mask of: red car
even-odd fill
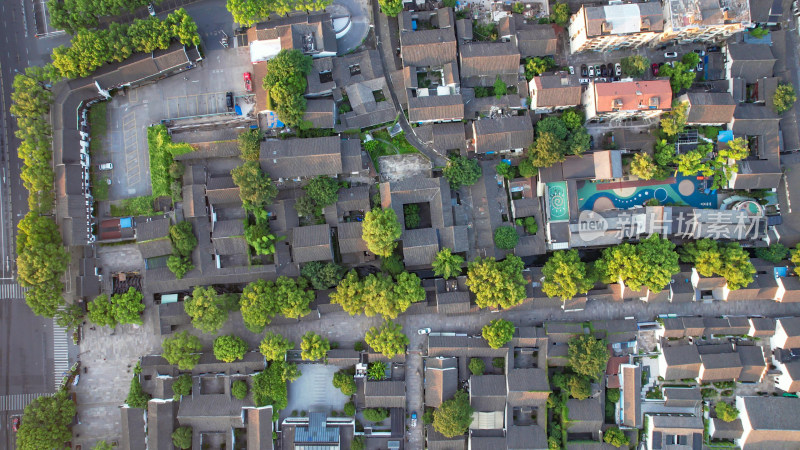
[[[14,417],[12,420],[12,430],[15,432],[17,432],[19,428],[20,424],[20,418],[18,417]]]
[[[651,68],[653,76],[657,76],[659,71],[659,66],[657,63],[653,63],[651,66]]]
[[[249,72],[245,72],[244,74],[243,72],[243,77],[245,85],[245,88],[247,92],[251,92],[253,91],[252,84],[251,73]]]

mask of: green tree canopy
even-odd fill
[[[403,4],[402,0],[379,0],[379,4],[383,13],[390,17],[396,17],[403,9]]]
[[[436,431],[449,438],[465,434],[468,430],[469,426],[472,422],[472,414],[474,411],[470,405],[469,396],[465,391],[458,391],[452,398],[442,403],[440,407],[435,410],[433,414],[433,427]]]
[[[533,144],[529,149],[529,154],[532,164],[537,167],[549,167],[556,163],[564,161],[567,150],[567,146],[565,142],[554,134],[550,132],[539,132]]]
[[[257,161],[248,161],[230,171],[234,182],[239,188],[240,197],[245,207],[249,209],[260,209],[272,203],[273,200],[277,194],[277,189],[272,182],[271,178],[265,175]]]
[[[629,438],[617,427],[613,427],[608,429],[604,432],[604,442],[605,442],[616,447],[623,447],[627,448],[630,444]]]
[[[185,275],[185,274],[194,269],[191,257],[185,257],[177,255],[170,255],[167,261],[167,266],[170,271],[175,275],[176,279],[182,279]]]
[[[313,288],[317,290],[323,290],[336,286],[346,273],[344,268],[332,262],[325,263],[318,261],[313,261],[303,265],[301,271],[301,275],[310,281]]]
[[[476,303],[481,308],[509,308],[517,305],[525,299],[525,286],[526,282],[522,275],[523,263],[521,259],[514,255],[509,255],[505,260],[498,262],[495,258],[477,259],[468,265],[467,284],[470,290],[476,297]]]
[[[494,235],[494,241],[496,246],[501,249],[512,249],[518,244],[519,236],[515,228],[511,226],[501,226],[496,229]]]
[[[572,298],[579,293],[585,293],[593,287],[595,281],[587,266],[587,264],[581,261],[577,250],[555,251],[545,264],[542,270],[544,276],[544,280],[542,284],[542,291],[547,295],[551,297],[557,297],[563,300],[567,300]]]
[[[228,363],[243,359],[248,350],[248,346],[246,342],[238,336],[232,335],[224,335],[216,338],[213,344],[213,353],[218,360]]]
[[[797,275],[800,275],[800,243],[798,243],[795,248],[790,251],[790,259],[793,264],[795,264],[795,268],[794,270]]]
[[[575,373],[597,380],[606,367],[609,355],[606,345],[606,341],[596,339],[590,335],[578,335],[569,340],[568,345],[568,357],[569,365]]]
[[[341,305],[345,311],[351,315],[364,314],[369,317],[379,314],[388,319],[393,319],[406,310],[413,303],[424,300],[425,292],[417,275],[404,272],[399,274],[394,283],[390,276],[381,273],[377,274],[370,274],[361,280],[353,270],[339,283],[335,292],[331,293],[330,298],[332,303]]]
[[[720,244],[716,241],[707,238],[685,244],[682,248],[680,256],[682,262],[693,264],[700,276],[707,277],[717,275],[725,278],[727,282],[727,289],[736,290],[752,283],[756,271],[750,260],[749,254],[737,243]]]
[[[306,78],[312,67],[312,58],[296,49],[283,49],[272,59],[267,63],[268,70],[264,80],[264,87],[270,94],[276,112],[281,121],[290,127],[301,126],[304,122],[303,118],[306,108],[306,101],[304,95],[307,83]]]
[[[655,142],[654,147],[654,160],[659,167],[664,167],[672,165],[675,161],[675,145],[664,139],[660,139]]]
[[[641,77],[649,67],[650,61],[645,56],[639,55],[633,55],[631,56],[623,57],[620,61],[621,69],[624,74],[631,77]]]
[[[379,381],[387,379],[386,372],[388,368],[385,362],[380,361],[376,361],[369,364],[367,372],[367,377],[371,380]]]
[[[269,331],[266,332],[264,337],[260,344],[259,349],[267,361],[274,361],[283,360],[287,351],[294,348],[294,343],[290,341],[286,338],[279,334]]]
[[[722,401],[719,401],[715,406],[715,411],[718,418],[726,422],[731,422],[737,419],[739,415],[739,412],[737,408],[729,404]]]
[[[186,396],[191,394],[192,388],[192,378],[190,374],[183,374],[178,376],[173,383],[172,387],[174,395],[173,400],[178,402],[182,396]]]
[[[485,368],[485,363],[482,359],[478,358],[471,358],[468,365],[468,368],[473,376],[480,376],[484,374]]]
[[[141,315],[145,308],[143,301],[143,294],[133,287],[129,287],[128,291],[121,294],[114,294],[111,298],[111,302],[113,313],[117,323],[122,324],[142,324]]]
[[[688,116],[688,102],[682,102],[677,100],[673,103],[671,111],[663,114],[660,122],[663,132],[669,136],[675,136],[682,132],[687,122]]]
[[[778,242],[774,242],[767,247],[759,247],[755,249],[755,255],[756,257],[775,264],[781,261],[787,257],[789,250],[786,246]]]
[[[117,324],[117,322],[113,312],[113,307],[107,294],[101,294],[87,305],[88,312],[87,317],[94,324],[100,326],[108,326],[114,328]]]
[[[402,230],[396,214],[392,208],[378,208],[367,212],[364,219],[362,227],[362,238],[367,244],[369,250],[376,255],[384,257],[390,256],[397,245],[397,240],[402,235]]]
[[[774,110],[779,114],[782,114],[792,108],[797,99],[797,97],[793,85],[789,83],[780,83],[776,89],[773,99]]]
[[[298,318],[304,316],[310,312],[309,304],[314,300],[314,292],[308,289],[308,281],[304,278],[292,279],[281,275],[275,282],[263,280],[259,280],[249,283],[244,289],[240,301],[242,316],[246,326],[253,332],[259,332],[278,314],[291,318]]]
[[[335,203],[338,201],[338,192],[340,185],[338,181],[328,176],[321,175],[311,179],[306,186],[303,187],[309,198],[311,198],[318,207],[322,208]]]
[[[183,221],[175,225],[170,226],[169,232],[174,251],[179,255],[186,257],[190,256],[192,252],[197,245],[197,239],[194,235],[191,222]]]
[[[474,184],[480,179],[482,172],[481,168],[477,160],[459,156],[454,156],[449,159],[447,166],[442,171],[443,176],[447,179],[452,189],[457,189],[463,186],[470,186]]]
[[[232,383],[231,388],[231,393],[233,397],[239,400],[243,400],[247,397],[249,389],[246,381],[242,380],[237,380]]]
[[[567,383],[569,389],[570,395],[574,398],[579,400],[583,400],[591,396],[591,382],[586,377],[578,375],[572,375],[569,379]]]
[[[495,97],[498,99],[502,98],[507,92],[507,86],[505,82],[501,79],[499,75],[498,75],[495,82],[493,86]]]
[[[16,436],[17,449],[32,450],[50,448],[63,448],[68,441],[72,440],[72,433],[69,427],[76,412],[76,406],[65,389],[52,396],[41,396],[33,400],[24,410],[24,420],[22,420]]]
[[[252,382],[253,402],[256,407],[261,407],[269,405],[273,405],[273,419],[277,421],[278,412],[288,406],[287,382],[290,379],[285,376],[288,372],[287,367],[294,365],[281,361],[274,361],[269,364],[266,369],[252,378]]]
[[[555,61],[550,57],[534,57],[525,59],[525,75],[528,82],[536,76],[540,75],[555,67],[556,67]]]
[[[240,152],[241,159],[245,161],[251,161],[256,162],[259,160],[260,154],[261,141],[263,140],[263,132],[259,129],[253,129],[238,135],[238,145]]]
[[[482,336],[487,342],[490,347],[496,349],[501,348],[513,338],[515,327],[512,322],[502,319],[495,319],[482,328]]]
[[[62,244],[61,237],[58,226],[50,216],[41,216],[33,211],[25,215],[17,227],[17,280],[21,287],[33,288],[26,292],[26,302],[33,312],[38,315],[48,317],[53,317],[60,306],[64,303],[61,293],[63,289],[60,279],[66,269],[68,261],[68,256]],[[46,180],[52,184],[52,177]],[[46,189],[51,190],[51,186],[47,184]]]
[[[198,338],[183,331],[174,335],[173,337],[164,339],[162,343],[163,350],[162,355],[170,364],[176,364],[180,370],[191,370],[199,361],[202,344]]]
[[[335,373],[334,374],[332,382],[334,387],[341,390],[342,394],[349,397],[355,394],[357,389],[355,381],[352,375],[344,371],[340,370]]]
[[[192,435],[193,431],[191,426],[183,426],[178,428],[171,434],[173,445],[180,449],[190,449],[192,446]]]
[[[463,264],[464,258],[458,255],[452,253],[450,249],[445,247],[437,253],[436,257],[432,264],[435,276],[438,276],[447,279],[456,277],[460,275],[462,271],[461,265]]]
[[[330,344],[328,340],[313,332],[309,331],[303,335],[301,342],[301,356],[303,360],[324,360],[330,348]]]
[[[570,15],[570,11],[569,6],[567,3],[558,2],[553,5],[553,7],[551,11],[550,18],[552,22],[562,27],[566,26],[569,20]]]
[[[368,408],[363,411],[363,418],[371,422],[381,422],[389,417],[389,411],[384,408]]]
[[[131,381],[129,391],[125,401],[126,404],[133,408],[138,408],[142,409],[146,408],[151,396],[142,389],[139,378],[139,375],[135,373]]]
[[[658,169],[651,157],[646,153],[636,153],[630,165],[630,173],[643,180],[649,180],[653,178],[657,175]]]
[[[396,355],[405,353],[405,349],[409,342],[408,338],[402,331],[402,326],[387,320],[379,327],[371,327],[367,332],[365,338],[366,343],[375,351],[382,354],[388,358],[392,358]]]
[[[690,52],[683,55],[681,59],[682,63],[691,68],[696,66],[700,61],[700,55],[694,52]]]
[[[635,245],[627,243],[604,249],[602,256],[595,265],[604,282],[611,283],[622,281],[632,290],[637,290],[644,286],[655,292],[661,291],[671,280],[671,276],[679,272],[678,259],[678,254],[674,251],[675,245],[655,234]]]
[[[184,309],[187,314],[192,320],[192,325],[204,333],[215,333],[224,325],[228,318],[228,311],[216,291],[213,287],[206,287],[196,286],[193,291],[192,296],[184,298]]]
[[[674,93],[677,93],[682,90],[690,88],[696,77],[696,73],[690,70],[694,68],[694,66],[689,66],[681,62],[675,62],[673,66],[665,64],[660,67],[659,76],[668,77],[670,78],[671,87]]]

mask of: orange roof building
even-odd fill
[[[660,79],[651,81],[630,81],[606,83],[595,83],[583,93],[583,100],[587,120],[615,120],[628,119],[636,117],[642,119],[659,117],[664,111],[671,109],[672,99],[672,90],[668,79]]]

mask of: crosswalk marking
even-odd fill
[[[15,283],[9,284],[0,284],[0,300],[20,299],[24,299],[24,294],[28,289],[22,287]]]
[[[46,393],[28,393],[24,394],[18,394],[14,395],[0,396],[0,411],[23,411],[25,407],[35,399],[41,396],[48,396],[53,395]]]
[[[56,392],[60,389],[63,378],[69,369],[68,344],[68,337],[66,328],[59,326],[54,317],[53,322],[53,341],[54,363],[54,377]]]

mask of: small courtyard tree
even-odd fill
[[[442,403],[440,407],[435,410],[433,414],[433,428],[446,437],[450,438],[465,434],[472,422],[472,418],[473,408],[470,406],[469,395],[463,391],[459,391],[450,399]]]
[[[367,244],[370,251],[379,256],[387,257],[392,254],[402,233],[402,230],[396,214],[392,208],[378,208],[367,212],[364,219],[362,229],[362,237]]]
[[[213,353],[218,360],[228,363],[242,359],[248,350],[247,344],[244,340],[237,336],[231,335],[224,335],[216,338],[213,345]]]
[[[202,346],[200,339],[184,331],[177,333],[172,337],[164,339],[162,343],[163,352],[162,355],[170,364],[176,364],[180,370],[192,370],[199,360]]]
[[[514,325],[512,322],[502,319],[493,320],[482,328],[482,336],[487,342],[491,348],[497,349],[502,347],[512,339],[515,329]]]
[[[301,356],[303,360],[323,360],[330,349],[330,344],[328,340],[313,332],[310,331],[303,335],[301,342]]]
[[[432,264],[432,266],[435,275],[447,279],[456,277],[461,274],[461,266],[464,262],[464,258],[458,255],[452,254],[451,250],[445,247],[437,253],[436,257]]]
[[[599,379],[600,374],[604,371],[609,358],[609,354],[604,340],[597,340],[591,335],[579,335],[569,340],[568,345],[568,358],[569,364],[575,373],[586,376],[592,379]]]

